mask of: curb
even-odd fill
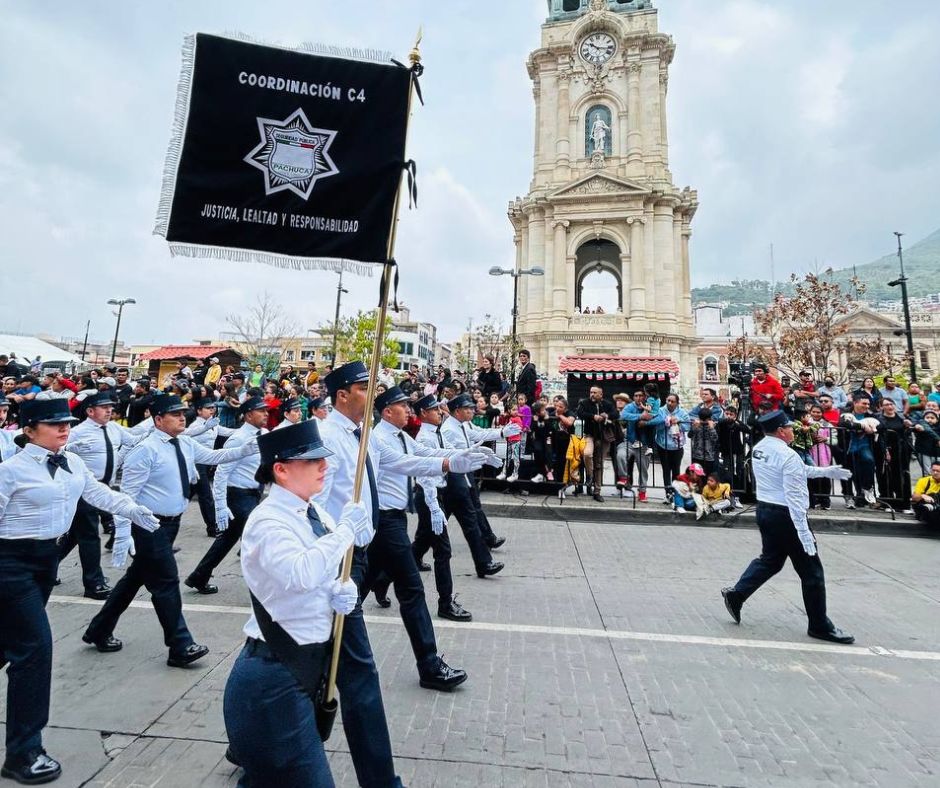
[[[510,519],[553,520],[560,522],[596,522],[634,524],[653,526],[687,526],[721,528],[757,528],[753,505],[733,515],[708,517],[697,522],[692,513],[680,515],[658,503],[654,506],[641,504],[634,510],[630,499],[624,499],[623,505],[599,504],[586,505],[574,502],[570,497],[562,505],[552,496],[483,492],[480,497],[488,516]],[[816,532],[886,536],[904,536],[920,538],[937,538],[938,534],[929,530],[925,525],[904,515],[899,515],[896,521],[854,516],[837,517],[816,515],[811,511],[808,518],[811,527]]]

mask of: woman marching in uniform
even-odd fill
[[[61,765],[44,752],[41,733],[48,722],[52,665],[52,636],[45,607],[56,579],[60,541],[68,533],[80,497],[91,506],[121,516],[152,532],[160,524],[148,509],[97,481],[78,455],[64,450],[73,419],[65,399],[24,401],[20,416],[23,450],[0,464],[0,661],[8,666],[6,753],[0,775],[28,785],[51,782],[61,775]],[[117,534],[114,551],[119,562],[133,549],[128,526],[126,534]]]
[[[247,639],[226,684],[223,708],[231,758],[246,770],[239,786],[291,788],[334,786],[316,719],[316,699],[329,665],[333,612],[346,615],[356,607],[358,592],[355,582],[337,580],[344,555],[353,544],[366,545],[373,536],[372,520],[362,503],[347,503],[337,525],[324,510],[309,500],[322,489],[330,450],[321,442],[316,418],[261,435],[258,440],[261,462],[256,478],[261,483],[272,483],[270,494],[249,516],[242,537],[241,562],[244,579],[249,589],[254,613],[244,628]]]

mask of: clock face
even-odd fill
[[[607,33],[603,32],[596,32],[586,36],[582,41],[579,47],[579,53],[584,60],[594,65],[602,65],[610,60],[616,50],[616,43],[613,37]]]

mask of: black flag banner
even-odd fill
[[[388,238],[403,170],[411,71],[376,52],[357,53],[359,60],[264,45],[201,33],[186,38],[173,134],[167,158],[155,233],[166,237],[172,254],[261,262],[289,268],[346,270],[369,275],[373,265],[386,263]]]

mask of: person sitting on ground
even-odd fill
[[[687,468],[685,472],[680,474],[673,480],[672,485],[673,494],[672,499],[674,511],[681,513],[688,511],[696,511],[699,507],[695,497],[698,496],[701,501],[701,491],[704,486],[705,478],[705,471],[699,463],[692,463]]]
[[[919,479],[915,486],[912,497],[914,513],[918,520],[925,523],[932,528],[936,529],[940,528],[940,476],[940,461],[934,461],[931,466],[929,475]]]
[[[732,508],[731,489],[730,484],[721,482],[718,473],[709,473],[702,491],[703,505],[696,519],[700,518],[709,513],[721,513]]]

